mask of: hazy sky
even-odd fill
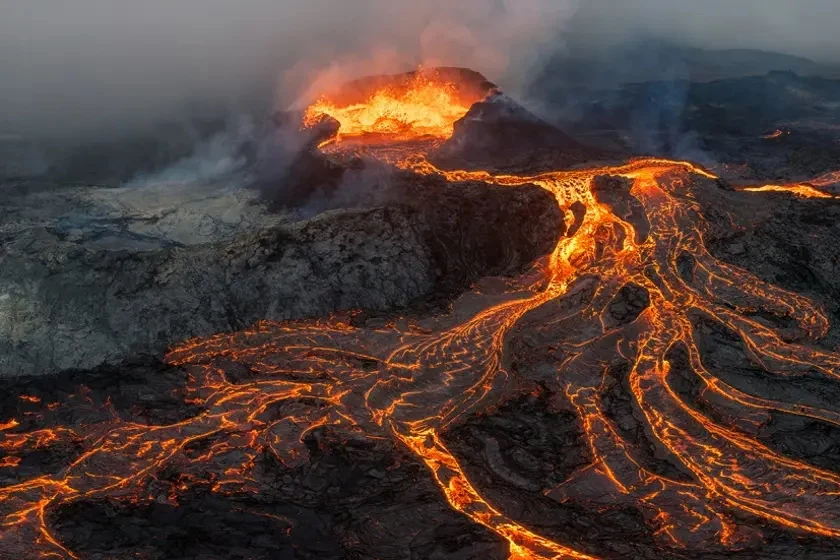
[[[809,57],[824,61],[837,62],[840,57],[840,35],[836,32],[840,21],[840,3],[836,0],[581,0],[573,28],[590,33],[601,40],[611,41],[644,33],[656,37],[678,41],[707,48],[749,48],[777,51]]]
[[[0,0],[0,134],[75,134],[122,130],[175,113],[188,98],[219,99],[234,97],[257,83],[274,84],[281,103],[290,102],[308,86],[364,73],[405,69],[422,62],[468,65],[486,73],[490,79],[514,87],[536,62],[561,48],[568,34],[584,35],[590,45],[608,45],[643,34],[675,39],[712,48],[741,47],[771,49],[829,59],[840,53],[840,0],[829,0],[237,0]]]

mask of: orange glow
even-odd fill
[[[767,135],[763,136],[764,139],[775,139],[785,135],[789,135],[791,131],[785,131],[781,129],[778,129],[774,131],[774,132]]]
[[[799,197],[806,198],[812,198],[829,199],[836,198],[835,196],[815,188],[809,185],[801,184],[792,184],[790,185],[767,185],[759,187],[747,187],[742,190],[749,192],[780,192],[792,194]]]
[[[7,456],[0,459],[0,468],[9,468],[18,466],[21,461],[20,457]]]
[[[452,135],[454,123],[465,115],[470,108],[460,98],[454,84],[436,80],[434,76],[418,73],[405,88],[394,85],[376,91],[365,102],[346,105],[324,96],[306,110],[303,124],[309,127],[325,116],[332,117],[340,123],[339,137],[343,138],[360,137],[368,135],[382,135],[404,140],[420,138],[425,136],[444,139]]]
[[[829,186],[840,183],[840,171],[833,171],[825,174],[809,182],[811,184],[818,187],[824,187]]]
[[[148,485],[163,468],[179,473],[166,496],[171,501],[200,481],[212,481],[211,490],[220,494],[257,492],[260,480],[259,458],[269,455],[290,469],[302,468],[309,459],[304,439],[317,430],[334,430],[349,438],[387,438],[399,444],[427,469],[450,507],[508,542],[511,560],[592,560],[584,544],[543,537],[488,500],[444,442],[446,431],[468,417],[533,389],[510,372],[509,333],[518,326],[536,329],[570,357],[540,356],[553,374],[554,395],[576,413],[592,462],[559,486],[542,489],[545,495],[561,503],[630,507],[640,511],[659,547],[684,551],[718,551],[721,558],[758,535],[743,519],[750,516],[800,533],[840,539],[840,475],[782,455],[762,444],[755,435],[772,410],[840,426],[840,412],[752,395],[728,385],[709,371],[701,356],[691,317],[702,314],[738,334],[754,364],[783,379],[810,375],[840,381],[840,355],[811,344],[829,331],[827,314],[810,299],[762,281],[749,272],[716,259],[705,247],[703,219],[689,191],[694,177],[715,178],[714,174],[690,162],[648,158],[614,166],[526,175],[439,169],[427,159],[428,142],[383,142],[365,154],[403,171],[438,177],[450,182],[475,181],[510,187],[533,184],[551,192],[564,215],[581,205],[586,211],[574,235],[561,237],[553,251],[500,295],[471,294],[471,311],[427,317],[419,324],[355,327],[340,316],[305,321],[261,322],[243,331],[185,341],[172,348],[165,360],[190,372],[187,402],[201,407],[202,414],[168,426],[146,426],[115,419],[74,431],[60,428],[17,432],[15,419],[1,425],[0,449],[6,468],[14,468],[25,451],[78,441],[86,450],[58,474],[34,477],[0,488],[0,547],[16,557],[52,556],[75,558],[50,532],[46,511],[76,500],[110,498],[139,502],[159,500]],[[468,108],[455,102],[451,86],[417,78],[406,91],[387,88],[372,95],[368,102],[341,108],[323,98],[306,112],[311,121],[328,114],[342,122],[342,136],[382,133],[402,141],[427,136],[444,139]],[[671,457],[688,476],[681,481],[652,472],[613,422],[604,405],[608,362],[616,357],[629,363],[626,379],[635,410],[658,455]],[[597,176],[626,178],[649,223],[650,234],[639,237],[634,225],[598,199],[593,189]],[[703,398],[739,421],[725,422],[704,413],[672,387],[670,351],[682,347],[687,365],[703,386]],[[649,293],[650,305],[628,326],[610,324],[605,310],[621,289],[631,282]],[[806,342],[788,342],[780,332],[754,317],[757,309],[797,324]],[[224,368],[233,361],[255,378],[233,383]],[[685,277],[677,261],[686,253],[696,262],[690,279]],[[326,148],[336,154],[348,148],[339,141]],[[595,284],[591,301],[580,295]]]
[[[808,181],[802,182],[783,184],[770,184],[758,186],[751,186],[741,187],[741,190],[747,192],[772,192],[787,193],[802,198],[827,199],[833,199],[840,198],[836,195],[824,191],[819,189],[840,183],[840,171],[830,172]]]

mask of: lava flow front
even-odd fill
[[[292,469],[307,461],[306,434],[328,427],[354,438],[388,438],[427,468],[451,507],[508,541],[511,559],[579,559],[600,557],[598,544],[542,534],[487,498],[443,437],[472,413],[484,412],[536,386],[511,372],[509,340],[514,330],[531,330],[554,340],[552,356],[539,356],[553,373],[539,382],[578,417],[592,461],[561,484],[542,488],[543,494],[556,502],[601,508],[606,500],[637,509],[661,549],[729,552],[761,541],[760,525],[840,539],[840,475],[783,455],[759,441],[757,429],[771,410],[840,426],[840,412],[748,393],[726,383],[703,360],[694,325],[698,316],[736,332],[754,362],[770,374],[787,379],[808,376],[840,381],[840,355],[811,345],[830,328],[825,313],[809,299],[765,283],[746,271],[715,259],[706,248],[699,206],[687,193],[692,182],[712,182],[714,176],[692,163],[648,158],[610,167],[525,174],[440,169],[428,160],[428,141],[411,150],[370,149],[364,153],[406,172],[436,176],[451,182],[476,181],[505,186],[535,184],[552,193],[573,226],[552,253],[519,279],[509,281],[506,294],[473,294],[471,313],[429,317],[420,325],[402,321],[379,327],[355,327],[339,320],[262,323],[244,331],[185,342],[172,349],[166,360],[191,372],[190,402],[201,407],[202,413],[172,425],[150,426],[114,420],[78,429],[20,432],[12,422],[1,427],[0,460],[13,467],[22,454],[70,440],[83,444],[85,452],[57,472],[0,488],[1,549],[17,558],[76,558],[50,527],[50,511],[82,499],[153,500],[149,485],[161,483],[163,469],[180,473],[168,492],[172,500],[197,481],[211,481],[214,493],[252,493],[260,476],[261,458],[269,454]],[[339,139],[326,149],[336,156],[354,148],[342,138],[390,132],[401,138],[430,135],[443,141],[468,107],[454,100],[454,85],[416,78],[407,90],[384,89],[344,107],[324,97],[307,111],[308,123],[328,115],[340,121]],[[654,469],[617,425],[604,406],[607,371],[624,362],[633,410],[659,455],[679,466],[680,477]],[[630,321],[622,324],[608,318],[607,307],[628,286],[647,294],[649,305]],[[673,372],[679,367],[692,371],[702,388],[702,403],[692,401],[678,386]],[[800,342],[792,342],[760,316],[781,317],[801,333]],[[603,195],[602,182],[620,186],[616,200]],[[228,373],[235,365],[253,376],[233,381]]]

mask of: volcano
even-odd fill
[[[275,116],[277,134],[299,140],[284,158],[293,162],[267,182],[295,186],[295,203],[364,183],[367,206],[336,207],[305,221],[269,224],[229,240],[132,252],[96,250],[48,229],[20,233],[4,247],[0,305],[6,337],[3,372],[29,374],[3,380],[0,414],[0,558],[422,558],[601,559],[836,558],[840,533],[840,355],[837,340],[840,249],[830,241],[840,228],[840,206],[833,191],[834,169],[806,178],[741,183],[696,163],[651,155],[635,158],[582,143],[524,108],[475,71],[444,68],[360,80],[318,97],[302,115]]]
[[[309,129],[328,121],[336,122],[338,126],[334,139],[343,143],[374,144],[380,142],[390,145],[403,142],[428,142],[425,150],[432,161],[451,168],[487,169],[499,165],[533,169],[539,165],[567,167],[576,163],[595,160],[606,154],[591,148],[585,148],[559,129],[542,120],[513,100],[479,74],[463,68],[432,68],[404,74],[373,77],[352,82],[318,100],[308,108],[303,122]],[[539,161],[549,158],[550,162]]]

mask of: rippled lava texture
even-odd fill
[[[406,172],[452,182],[474,181],[499,186],[537,185],[554,195],[568,227],[554,249],[520,277],[483,280],[445,311],[372,320],[361,313],[285,323],[263,322],[245,330],[179,343],[160,362],[152,360],[5,384],[0,423],[0,553],[3,558],[512,558],[838,558],[840,554],[840,400],[840,353],[833,351],[832,294],[799,294],[790,282],[774,282],[769,267],[754,273],[732,263],[753,247],[732,238],[729,259],[719,258],[721,239],[746,231],[719,201],[756,201],[756,208],[808,203],[811,215],[837,211],[834,198],[805,199],[826,185],[799,182],[743,193],[715,181],[713,174],[688,162],[648,159],[597,167],[512,174],[436,167],[433,155],[451,129],[452,120],[476,118],[446,100],[456,89],[434,76],[371,96],[373,117],[358,102],[343,112],[338,101],[324,98],[316,105],[339,120],[353,114],[352,139],[335,138],[319,148],[337,161],[351,157],[371,158]],[[429,99],[448,110],[428,121],[417,105]],[[769,223],[771,211],[754,210],[749,217]]]

